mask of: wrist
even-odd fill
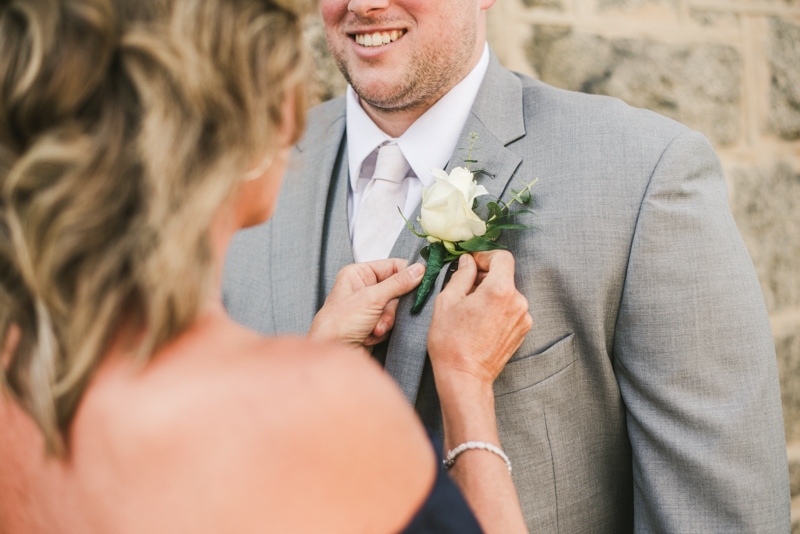
[[[452,380],[441,380],[434,370],[434,373],[443,419],[445,438],[445,448],[451,449],[462,443],[470,441],[482,441],[499,445],[499,440],[496,421],[494,395],[491,385],[484,382],[460,378]]]
[[[486,378],[477,373],[467,369],[444,366],[433,364],[433,372],[437,390],[441,401],[451,400],[465,402],[471,400],[493,400],[493,381]]]
[[[347,343],[347,340],[342,337],[341,333],[337,330],[335,325],[328,321],[315,318],[306,336],[307,339],[318,342],[335,343]]]
[[[307,340],[319,341],[321,342],[330,340],[328,335],[325,333],[325,329],[315,317],[306,336]]]

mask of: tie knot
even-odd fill
[[[394,144],[389,144],[379,148],[373,179],[385,180],[399,183],[403,181],[410,169],[410,167],[398,145]]]

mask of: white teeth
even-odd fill
[[[371,47],[380,46],[395,41],[404,34],[404,30],[393,30],[390,32],[376,32],[372,34],[355,34],[354,39],[360,46]]]

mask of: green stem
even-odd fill
[[[471,133],[470,136],[471,138],[467,161],[467,170],[470,170],[470,168],[472,157],[471,155],[472,153],[475,140],[478,136],[479,135],[475,133]]]
[[[415,303],[411,310],[411,313],[417,314],[424,306],[433,288],[438,275],[448,258],[449,254],[441,242],[439,242],[429,245],[429,256],[425,273],[421,282],[417,290]]]
[[[424,238],[428,237],[428,234],[421,234],[414,229],[413,227],[405,217],[402,212],[402,211],[398,206],[398,211],[408,227],[415,235],[419,237]]]

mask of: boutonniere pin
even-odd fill
[[[478,135],[472,132],[468,158],[464,161],[468,166],[454,168],[449,174],[443,170],[431,168],[435,178],[434,186],[423,189],[421,212],[418,222],[422,225],[423,232],[417,232],[406,219],[406,223],[417,236],[426,238],[430,244],[423,248],[420,253],[427,263],[426,271],[417,291],[415,303],[410,312],[418,313],[424,305],[443,266],[466,253],[508,248],[496,242],[503,229],[527,229],[532,227],[511,222],[512,216],[533,212],[529,210],[509,211],[514,201],[522,205],[529,205],[532,199],[530,190],[537,180],[527,184],[522,182],[523,190],[511,190],[512,201],[506,203],[499,199],[487,203],[489,218],[485,222],[474,211],[478,205],[478,198],[489,194],[484,186],[478,184],[473,177],[483,171],[470,171],[470,165],[478,161],[470,158]]]

